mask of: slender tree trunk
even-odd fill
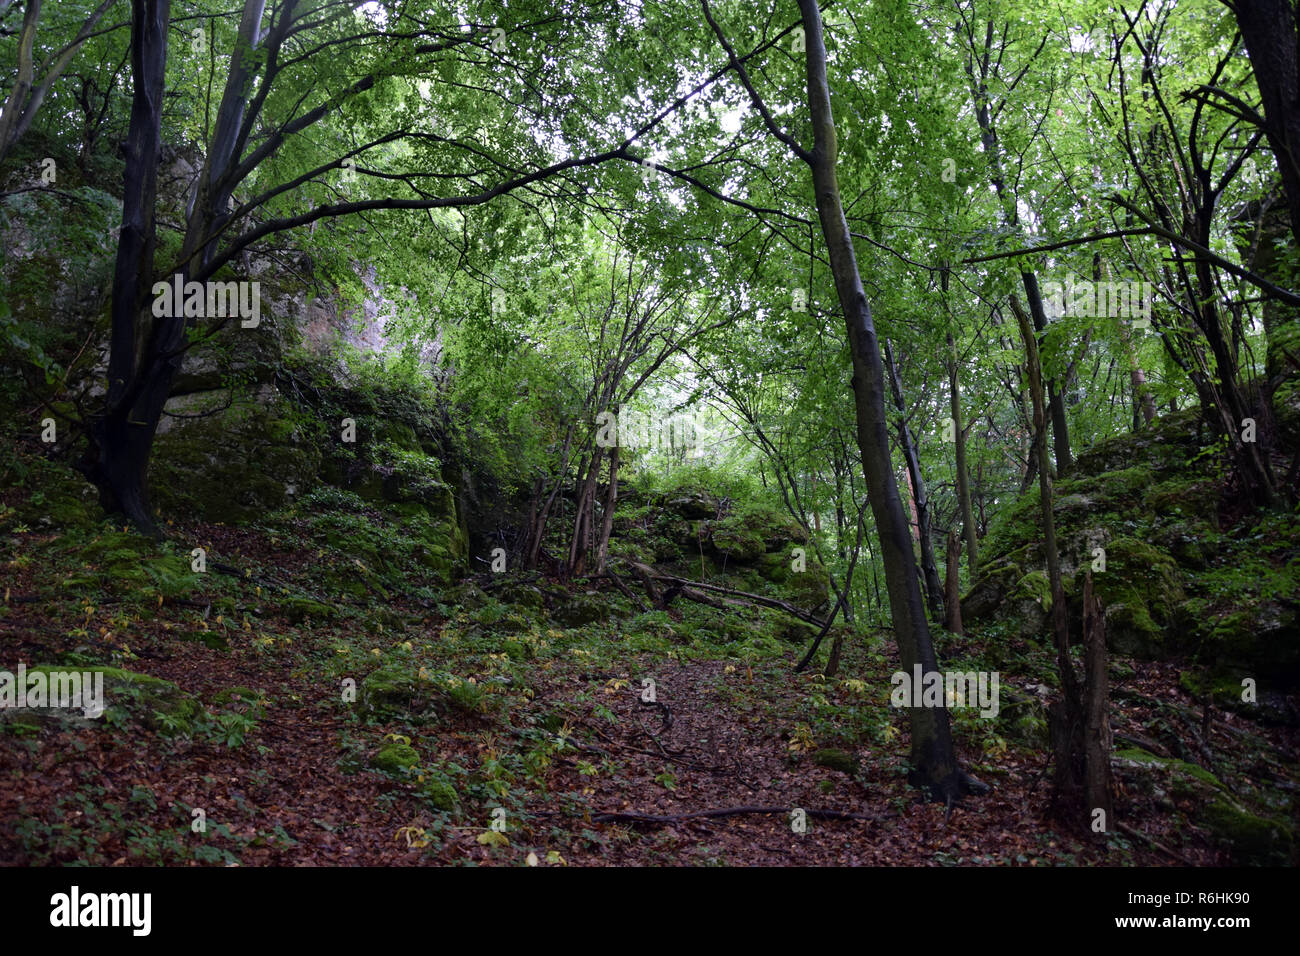
[[[571,575],[581,576],[585,571],[594,507],[596,485],[603,457],[601,447],[594,446],[592,452],[585,478],[577,496],[573,535],[569,552],[568,570]]]
[[[812,512],[813,524],[813,531],[817,533],[821,533],[821,517],[820,510],[816,501],[817,475],[814,473],[809,476],[809,489],[808,498]]]
[[[191,209],[182,254],[182,266],[187,273],[195,272],[212,259],[216,251],[215,243],[207,239],[228,219],[230,201],[235,184],[233,165],[238,161],[241,144],[240,136],[258,62],[257,51],[261,41],[261,24],[265,8],[265,0],[244,0],[237,40],[233,51],[213,134],[199,181],[195,201]],[[292,16],[291,8],[283,16]]]
[[[1146,383],[1145,373],[1140,365],[1128,325],[1121,320],[1118,324],[1118,333],[1122,351],[1129,369],[1130,387],[1132,391],[1135,423],[1135,432],[1137,428],[1137,421],[1140,415],[1140,420],[1149,426],[1154,420],[1156,413],[1154,397]]]
[[[947,615],[944,627],[951,633],[958,635],[964,635],[960,604],[960,565],[961,539],[954,527],[949,532],[947,540],[945,586]]]
[[[549,494],[537,515],[525,554],[524,569],[533,570],[538,562],[550,513],[563,487],[568,467],[575,426],[571,424],[567,432],[560,457],[560,465],[555,481]]]
[[[619,450],[616,445],[609,453],[609,479],[603,505],[602,520],[596,544],[596,573],[603,573],[607,564],[609,543],[611,537],[617,499],[618,473],[620,464]]]
[[[953,335],[948,333],[947,343],[950,354],[948,365],[950,392],[950,410],[954,428],[956,478],[958,495],[968,560],[969,579],[973,582],[978,572],[977,543],[978,537],[972,509],[969,476],[967,465],[966,434],[961,411],[961,399],[958,356]]]
[[[1051,622],[1063,697],[1051,706],[1049,713],[1055,764],[1054,790],[1058,810],[1068,815],[1077,814],[1084,792],[1084,781],[1080,772],[1083,732],[1083,707],[1078,681],[1069,652],[1069,636],[1058,550],[1054,527],[1052,483],[1046,447],[1046,415],[1043,382],[1037,347],[1037,337],[1027,312],[1013,294],[1010,305],[1018,320],[1026,353],[1027,376],[1034,413],[1034,457],[1038,464],[1044,550],[1047,566],[1051,599]]]
[[[1039,467],[1039,460],[1035,451],[1040,436],[1035,432],[1030,442],[1031,447],[1020,489],[1020,494],[1027,492],[1037,478]]]
[[[836,173],[837,144],[828,83],[821,17],[817,0],[799,0],[805,36],[807,80],[814,146],[808,160],[812,170],[818,212],[838,297],[844,313],[852,360],[857,436],[870,501],[879,536],[893,625],[903,669],[910,674],[916,664],[927,674],[938,671],[906,519],[891,464],[884,394],[884,374],[879,346],[842,204]],[[950,803],[977,786],[959,770],[954,751],[947,710],[941,707],[910,707],[912,782],[928,787],[932,795]]]
[[[1091,571],[1086,571],[1083,595],[1083,621],[1085,664],[1085,693],[1083,723],[1083,755],[1085,767],[1085,805],[1090,823],[1097,810],[1102,811],[1105,828],[1098,830],[1088,827],[1096,842],[1105,843],[1105,833],[1114,828],[1113,787],[1110,763],[1112,739],[1109,717],[1107,654],[1103,611],[1094,593]]]
[[[1134,432],[1139,428],[1139,419],[1149,425],[1154,421],[1156,410],[1154,397],[1146,383],[1145,373],[1140,364],[1136,348],[1133,342],[1129,324],[1120,319],[1117,323],[1117,330],[1122,352],[1129,371],[1130,385],[1133,397],[1134,423]],[[1098,252],[1093,259],[1093,277],[1096,282],[1106,281],[1107,273],[1106,266]]]
[[[1053,446],[1057,473],[1059,474],[1069,469],[1073,462],[1069,439],[1068,428],[1063,397],[1056,389],[1052,380],[1046,379],[1046,385],[1052,426]],[[1034,327],[1040,342],[1047,326],[1046,317],[1036,276],[1031,272],[1021,272],[1022,283],[1025,289]]]
[[[890,343],[886,339],[885,346],[895,407],[898,413],[898,435],[908,471],[909,481],[916,518],[922,565],[931,614],[935,622],[944,620],[943,594],[937,570],[937,564],[934,552],[929,502],[917,452],[906,419],[906,409],[900,376]]]
[[[24,111],[34,80],[34,48],[43,0],[28,0],[18,41],[15,77],[8,97],[0,110],[0,162],[4,159],[14,141],[18,138],[16,131],[19,119]]]
[[[992,46],[996,33],[994,22],[990,19],[987,25],[983,60],[978,78],[972,69],[973,62],[968,64],[976,120],[981,132],[981,143],[988,158],[991,181],[1001,205],[1003,225],[1010,230],[1017,227],[1019,219],[1017,204],[1018,199],[1006,186],[1002,149],[994,123],[994,111],[990,107],[987,78]],[[1067,469],[1072,464],[1064,404],[1050,380],[1047,385],[1051,415],[1057,470]],[[1041,337],[1046,327],[1046,319],[1036,276],[1030,271],[1022,270],[1020,274],[1037,334]]]
[[[1268,459],[1260,451],[1261,445],[1258,441],[1246,443],[1240,437],[1244,421],[1250,415],[1247,401],[1238,385],[1238,372],[1236,360],[1225,336],[1213,295],[1214,283],[1211,264],[1201,256],[1196,256],[1196,280],[1200,305],[1197,311],[1201,318],[1201,327],[1209,342],[1218,375],[1220,401],[1216,404],[1236,457],[1244,472],[1254,478],[1255,490],[1262,504],[1272,504],[1275,494],[1275,482]],[[1206,234],[1202,244],[1208,244],[1210,238]]]

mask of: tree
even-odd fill
[[[1285,192],[1293,237],[1300,243],[1300,19],[1294,3],[1287,0],[1237,0],[1224,3],[1234,14],[1252,64],[1255,79],[1262,100],[1263,116],[1258,115],[1237,97],[1212,85],[1204,91],[1226,102],[1229,108],[1237,110],[1263,130],[1274,156]]]
[[[390,210],[466,210],[612,160],[638,162],[630,147],[682,105],[678,101],[611,147],[565,158],[543,154],[527,126],[516,121],[514,96],[536,96],[535,81],[549,70],[549,50],[527,47],[530,61],[509,80],[447,81],[447,66],[474,52],[482,57],[470,67],[490,77],[500,72],[495,27],[461,28],[453,4],[347,3],[335,9],[306,9],[296,0],[276,5],[267,28],[264,0],[245,0],[204,164],[187,219],[182,247],[161,275],[204,283],[259,241],[326,220]],[[133,111],[124,199],[124,226],[114,279],[107,400],[85,424],[89,444],[78,467],[98,489],[106,510],[124,515],[146,530],[156,530],[147,490],[147,468],[158,423],[199,322],[179,309],[156,317],[144,306],[154,279],[156,175],[138,167],[156,168],[160,138],[162,81],[167,69],[169,4],[133,4]],[[469,102],[500,115],[506,131],[486,148],[469,135],[448,135],[402,122],[430,122],[434,107],[422,103],[414,112],[375,110],[373,99],[411,91],[421,81],[448,92],[436,105],[465,110]],[[306,137],[351,104],[358,110],[357,145],[320,146]],[[325,174],[356,169],[378,184],[375,196],[343,198]],[[561,30],[583,21],[577,16],[555,16],[542,4],[531,21],[522,7],[514,31]],[[369,152],[395,167],[390,170],[357,167],[356,158]],[[229,316],[201,330],[209,337],[229,323]],[[556,200],[573,196],[571,182],[556,187]],[[430,181],[447,184],[442,196],[429,192]],[[355,79],[343,69],[351,64],[362,74]],[[580,30],[565,41],[582,43]],[[467,101],[467,85],[479,98]]]
[[[814,142],[810,150],[781,128],[757,92],[741,60],[712,15],[707,0],[702,0],[705,16],[768,131],[809,168],[826,252],[846,328],[853,371],[852,385],[857,424],[857,442],[881,549],[894,631],[903,668],[909,672],[918,664],[926,674],[938,669],[926,615],[910,532],[892,467],[885,404],[885,381],[881,352],[840,195],[836,171],[837,146],[835,122],[831,108],[821,13],[815,0],[799,0],[805,49],[806,89]],[[956,759],[946,707],[910,708],[912,780],[949,805],[965,793],[982,791],[983,786],[960,770]]]
[[[14,81],[0,111],[0,166],[4,163],[15,145],[27,132],[53,86],[65,72],[106,14],[119,0],[104,0],[85,17],[73,37],[61,46],[52,48],[38,64],[34,58],[43,0],[27,0],[20,30]],[[12,0],[5,0],[0,5],[0,21],[11,6]]]

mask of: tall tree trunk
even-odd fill
[[[983,58],[979,75],[973,71],[974,61],[969,61],[967,67],[975,109],[975,117],[981,132],[981,143],[988,159],[991,181],[1000,203],[1003,225],[1009,229],[1017,228],[1019,220],[1018,198],[1007,188],[1002,149],[994,122],[995,111],[991,110],[987,84],[989,63],[997,30],[991,18],[987,24]],[[1051,415],[1057,470],[1067,469],[1072,462],[1063,400],[1049,380],[1047,386]],[[1036,275],[1023,269],[1020,274],[1037,334],[1041,337],[1046,327],[1046,320]],[[1004,47],[995,61],[1000,64]]]
[[[1063,396],[1057,391],[1054,382],[1047,378],[1046,385],[1052,426],[1053,446],[1057,473],[1059,474],[1070,468],[1073,462],[1070,444]],[[1041,295],[1036,276],[1031,272],[1026,271],[1021,273],[1022,284],[1025,288],[1027,299],[1035,330],[1040,342],[1046,329],[1047,323]]]
[[[906,418],[906,409],[900,376],[890,343],[886,340],[885,347],[895,407],[898,413],[897,431],[906,463],[916,518],[923,573],[932,617],[935,622],[944,621],[943,593],[937,570],[937,564],[934,552],[929,502],[918,456]]]
[[[964,635],[960,604],[960,565],[961,539],[954,527],[949,532],[947,540],[945,586],[947,615],[944,627],[951,633],[958,635]]]
[[[815,147],[806,157],[812,170],[817,208],[839,301],[843,310],[852,360],[857,436],[869,497],[880,541],[891,613],[902,665],[909,674],[917,664],[925,674],[939,671],[924,610],[919,579],[906,520],[890,460],[881,354],[842,204],[836,173],[837,143],[826,71],[826,55],[818,0],[799,0],[805,36],[807,83]],[[963,793],[984,788],[961,772],[955,756],[947,710],[942,707],[910,707],[912,781],[950,804]]]
[[[142,359],[139,355],[139,332],[143,310],[152,290],[156,236],[155,207],[171,0],[132,0],[132,63],[133,95],[126,149],[122,220],[112,284],[110,353],[104,411],[88,423],[89,444],[77,467],[99,490],[102,505],[109,513],[121,513],[146,532],[157,533],[148,496],[146,473],[154,435],[172,380],[158,381],[167,358],[168,339],[159,340],[160,323],[153,328]]]
[[[966,458],[966,436],[961,411],[961,400],[958,355],[953,335],[949,333],[946,338],[950,355],[948,366],[950,393],[950,410],[954,428],[956,478],[958,495],[968,560],[969,579],[973,582],[978,571],[977,545],[978,533],[973,516],[969,477]]]
[[[1271,299],[1265,299],[1261,307],[1266,339],[1265,366],[1267,381],[1267,398],[1284,443],[1293,445],[1300,444],[1300,409],[1295,398],[1295,386],[1282,387],[1300,375],[1300,352],[1292,343],[1293,330],[1300,326],[1300,308]],[[1263,210],[1260,225],[1260,236],[1255,261],[1257,271],[1281,285],[1289,264],[1300,258],[1300,248],[1280,241],[1285,234],[1284,216],[1280,210]],[[1284,490],[1294,501],[1295,490],[1293,485]]]
[[[603,573],[607,564],[609,543],[611,537],[617,499],[618,475],[620,463],[618,446],[614,446],[609,453],[609,478],[603,505],[602,518],[595,548],[596,555],[595,568],[596,573]]]
[[[1155,397],[1147,383],[1145,373],[1138,360],[1136,349],[1131,342],[1127,327],[1121,326],[1120,333],[1122,344],[1129,356],[1130,368],[1130,385],[1136,399],[1134,404],[1144,424],[1149,425],[1154,422],[1156,415]]]
[[[539,510],[533,523],[530,537],[525,551],[524,570],[532,570],[536,568],[545,535],[545,531],[552,507],[562,491],[567,472],[576,424],[571,423],[567,431],[560,457],[560,464],[555,481],[547,498]]]
[[[1085,806],[1090,818],[1100,809],[1105,825],[1101,830],[1089,828],[1096,842],[1105,843],[1105,833],[1113,828],[1113,788],[1110,761],[1112,738],[1109,720],[1107,654],[1103,611],[1094,593],[1091,571],[1086,571],[1083,592],[1083,624],[1085,663],[1085,688],[1084,711],[1082,716]]]
[[[587,556],[591,534],[591,525],[593,517],[596,485],[603,457],[602,450],[599,446],[593,446],[585,478],[577,493],[573,535],[571,542],[568,563],[568,574],[580,576],[585,573]]]
[[[217,246],[209,238],[228,218],[230,201],[236,182],[232,173],[242,147],[241,134],[255,72],[259,64],[257,50],[262,38],[261,27],[266,0],[245,0],[237,38],[218,111],[214,130],[196,192],[196,200],[191,208],[182,253],[182,266],[186,273],[196,272],[213,258]],[[297,0],[291,0],[281,17],[290,19]]]
[[[1286,196],[1292,235],[1300,245],[1300,20],[1294,0],[1239,0],[1229,5],[1234,13],[1245,44],[1262,100],[1265,135],[1276,160]]]
[[[1241,436],[1244,420],[1251,416],[1249,403],[1239,387],[1237,362],[1225,335],[1215,302],[1212,266],[1208,260],[1198,255],[1195,261],[1195,271],[1198,296],[1197,313],[1214,357],[1219,389],[1218,416],[1229,438],[1237,461],[1243,472],[1253,479],[1255,493],[1263,504],[1272,504],[1276,486],[1268,458],[1261,453],[1259,441],[1243,442]],[[1203,244],[1208,246],[1209,238],[1207,233],[1203,238]]]
[[[1052,482],[1046,446],[1046,416],[1043,381],[1037,346],[1037,336],[1025,309],[1013,293],[1010,305],[1018,320],[1026,354],[1026,371],[1033,409],[1035,434],[1033,456],[1038,463],[1043,542],[1048,574],[1051,600],[1051,622],[1063,698],[1050,709],[1051,733],[1055,758],[1055,788],[1058,807],[1072,813],[1080,804],[1083,786],[1079,771],[1082,708],[1080,690],[1069,652],[1069,636],[1058,550],[1054,527]]]

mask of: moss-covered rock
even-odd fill
[[[459,795],[454,785],[444,780],[429,780],[424,783],[420,789],[421,793],[430,804],[437,809],[446,812],[453,812],[458,809],[460,804]]]
[[[788,515],[760,505],[747,505],[737,509],[723,518],[709,524],[709,536],[712,547],[720,554],[741,562],[753,562],[770,552],[788,551],[791,544],[805,542],[806,536],[801,526]]]
[[[1117,750],[1112,759],[1112,764],[1117,776],[1123,780],[1126,788],[1131,793],[1159,800],[1171,797],[1202,805],[1226,792],[1226,787],[1212,772],[1191,762],[1175,758],[1158,756],[1137,748]]]
[[[1106,545],[1106,571],[1093,575],[1094,589],[1105,610],[1107,642],[1111,650],[1124,655],[1151,658],[1161,656],[1167,642],[1178,648],[1179,642],[1166,640],[1175,620],[1178,607],[1186,599],[1178,565],[1167,553],[1134,538],[1117,537]]]
[[[996,718],[998,733],[1005,738],[1023,743],[1031,747],[1045,749],[1050,746],[1048,716],[1045,699],[1041,695],[1025,692],[1011,683],[1002,683],[999,690],[999,710]]]
[[[544,605],[544,598],[540,589],[530,584],[513,581],[509,581],[496,590],[497,597],[503,603],[534,610],[541,610]]]
[[[97,665],[38,665],[26,668],[26,675],[43,674],[48,684],[52,673],[66,675],[73,672],[82,675],[83,688],[86,678],[96,683],[102,681],[104,714],[113,711],[131,716],[150,729],[178,733],[189,733],[203,709],[197,698],[181,689],[174,683],[149,675],[109,666]],[[42,708],[27,712],[74,718],[81,716],[91,719],[94,726],[109,726],[97,718],[104,716],[82,712],[93,703],[93,692],[83,689],[82,711],[71,711],[49,708]],[[0,720],[22,712],[0,710]]]
[[[608,620],[611,615],[611,603],[609,597],[594,591],[570,594],[564,602],[559,604],[551,612],[552,617],[559,623],[567,627],[579,627]]]
[[[229,638],[222,632],[212,630],[192,629],[173,632],[176,639],[185,642],[201,644],[212,650],[223,651],[229,651]]]
[[[962,618],[974,622],[992,618],[1007,601],[1012,589],[1024,576],[1024,571],[1016,561],[1006,557],[981,564],[979,576],[961,602]]]
[[[178,414],[204,416],[175,420],[166,428],[160,427],[151,470],[151,486],[156,502],[165,514],[179,513],[230,524],[253,522],[311,489],[320,468],[322,453],[273,387],[265,385],[252,395],[230,399],[225,392],[205,392],[172,400],[168,409]]]
[[[365,715],[381,720],[396,718],[408,719],[417,718],[428,712],[435,696],[434,688],[408,668],[397,665],[385,665],[373,671],[363,679],[360,687],[359,702]]]
[[[766,547],[762,537],[755,528],[747,526],[737,519],[731,518],[713,525],[710,534],[711,543],[720,555],[737,561],[746,562],[754,561],[766,552]]]
[[[1285,865],[1291,861],[1294,850],[1294,836],[1290,827],[1278,821],[1250,813],[1226,797],[1221,797],[1208,804],[1197,818],[1197,822],[1206,827],[1215,837],[1228,846],[1234,862],[1250,865]]]
[[[834,748],[822,748],[812,753],[812,761],[816,765],[847,774],[852,775],[858,771],[859,765],[856,757],[840,749]]]
[[[260,707],[265,698],[263,692],[244,686],[234,686],[221,689],[213,696],[213,701],[218,707],[241,706],[247,706],[252,705]]]
[[[1295,582],[1300,563],[1300,521],[1280,511],[1250,515],[1233,527],[1219,527],[1225,470],[1213,436],[1193,411],[1164,416],[1138,433],[1116,437],[1080,454],[1075,467],[1055,485],[1054,514],[1069,628],[1074,639],[1081,635],[1083,575],[1090,570],[1095,592],[1105,611],[1108,646],[1116,654],[1153,659],[1194,656],[1201,665],[1254,667],[1292,679],[1300,673],[1300,626]],[[962,602],[963,619],[972,626],[995,621],[1023,636],[1047,636],[1050,628],[1038,491],[1033,489],[1001,509],[982,545],[980,569]]]
[[[128,601],[151,603],[160,595],[167,597],[183,597],[193,592],[200,576],[191,569],[190,558],[133,531],[104,530],[80,546],[70,543],[69,550],[81,564],[81,570],[73,574],[64,586],[88,589],[96,588]]]
[[[322,603],[311,598],[296,595],[287,597],[281,602],[281,609],[286,619],[293,623],[298,624],[307,621],[323,622],[331,620],[338,616],[338,610],[334,606]]]
[[[400,741],[394,741],[381,748],[371,759],[371,765],[375,768],[382,771],[395,774],[418,765],[420,761],[420,755],[410,744]]]
[[[719,502],[716,496],[704,489],[682,489],[664,502],[662,507],[681,518],[692,519],[709,519],[717,517],[719,509]]]
[[[791,603],[806,610],[814,611],[826,605],[830,600],[831,595],[829,574],[823,566],[813,561],[808,561],[804,570],[792,572],[783,587],[783,593]]]

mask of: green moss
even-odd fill
[[[216,705],[224,707],[234,704],[247,704],[259,702],[264,698],[262,692],[242,686],[236,686],[223,689],[217,692],[213,699]]]
[[[166,550],[150,539],[132,532],[104,531],[82,546],[69,548],[69,555],[83,566],[65,580],[65,586],[105,592],[128,602],[153,603],[160,594],[166,597],[185,597],[192,593],[200,577],[192,571],[188,556]]]
[[[178,420],[157,438],[151,473],[151,488],[163,514],[179,513],[231,524],[252,522],[283,505],[291,496],[307,493],[320,470],[321,451],[290,416],[290,409],[272,390],[237,398],[229,408],[222,409],[228,393],[205,392],[179,401],[184,414],[214,413],[209,417]]]
[[[1017,581],[1012,593],[1013,597],[1019,595],[1028,596],[1037,602],[1046,611],[1050,611],[1052,602],[1051,585],[1048,575],[1044,572],[1035,570],[1026,574]]]
[[[395,741],[381,748],[371,759],[371,765],[382,771],[395,774],[420,764],[420,755],[410,744],[399,741]]]
[[[337,609],[309,598],[300,596],[290,596],[282,601],[281,610],[287,620],[293,623],[298,624],[308,620],[321,621],[327,621],[336,617],[338,613]]]
[[[377,668],[362,681],[359,697],[363,709],[369,714],[381,719],[409,715],[416,707],[423,694],[416,675],[408,669],[395,665]]]
[[[209,630],[190,630],[175,632],[176,639],[186,642],[200,643],[212,650],[229,651],[229,640],[223,633]]]
[[[183,691],[174,683],[148,675],[109,666],[97,665],[39,665],[27,668],[27,674],[74,671],[102,675],[103,687],[103,703],[106,712],[116,709],[129,714],[151,729],[183,733],[188,733],[192,730],[194,722],[203,712],[202,706],[194,696]]]
[[[851,775],[858,771],[858,762],[856,757],[842,750],[835,748],[825,748],[815,751],[812,755],[812,762],[819,766]]]
[[[1166,553],[1147,543],[1130,537],[1115,537],[1106,546],[1106,571],[1093,575],[1095,592],[1106,611],[1107,641],[1113,651],[1131,656],[1150,657],[1158,656],[1166,646],[1178,647],[1177,641],[1168,640],[1178,608],[1186,598],[1178,566]]]
[[[1234,862],[1252,865],[1284,865],[1289,862],[1293,851],[1294,839],[1291,829],[1283,823],[1250,813],[1226,798],[1221,798],[1212,802],[1204,811],[1199,819],[1216,837],[1230,848]]]
[[[1151,488],[1154,480],[1153,470],[1147,463],[1104,473],[1090,482],[1092,494],[1098,496],[1102,507],[1108,511],[1114,511],[1134,506],[1140,501],[1144,493]]]
[[[729,519],[714,526],[711,533],[711,542],[719,554],[737,561],[748,562],[756,560],[766,552],[766,547],[762,537],[756,529],[747,526],[734,519]]]
[[[679,487],[663,501],[663,507],[682,518],[691,519],[709,519],[717,517],[719,506],[718,498],[711,492],[702,488]]]
[[[1116,751],[1114,759],[1146,767],[1159,772],[1167,778],[1166,784],[1175,797],[1182,799],[1203,799],[1206,795],[1205,786],[1217,792],[1226,792],[1226,787],[1214,774],[1200,766],[1180,759],[1160,757],[1143,750],[1131,748]]]
[[[421,792],[431,805],[440,810],[447,812],[453,812],[459,808],[459,795],[453,784],[443,780],[429,780],[422,786]]]
[[[1220,675],[1210,675],[1190,670],[1182,670],[1179,675],[1179,685],[1196,699],[1201,700],[1212,693],[1216,702],[1222,703],[1240,699],[1243,689],[1240,677]]]
[[[512,661],[522,661],[531,659],[535,656],[531,645],[521,641],[515,640],[506,640],[501,648]]]
[[[1152,485],[1147,489],[1144,499],[1146,508],[1154,514],[1173,514],[1204,517],[1212,517],[1220,499],[1217,484],[1201,475],[1193,474],[1179,476]]]
[[[508,582],[496,590],[499,600],[504,603],[540,611],[544,604],[542,592],[534,586],[517,582]]]
[[[609,600],[598,592],[586,592],[571,595],[552,611],[552,617],[561,624],[567,627],[579,627],[608,620],[611,615],[611,606]]]
[[[1041,540],[1040,521],[1041,512],[1038,494],[1034,491],[1022,495],[1008,506],[1000,510],[995,516],[985,539],[980,545],[980,560],[982,565],[992,565],[997,559],[1010,556],[1012,552],[1022,549],[1030,542]]]
[[[999,734],[1009,739],[1023,742],[1033,747],[1049,747],[1049,738],[1046,706],[1041,698],[1035,694],[1028,693],[1010,684],[1002,684],[1000,691],[1000,708],[996,718]]]

